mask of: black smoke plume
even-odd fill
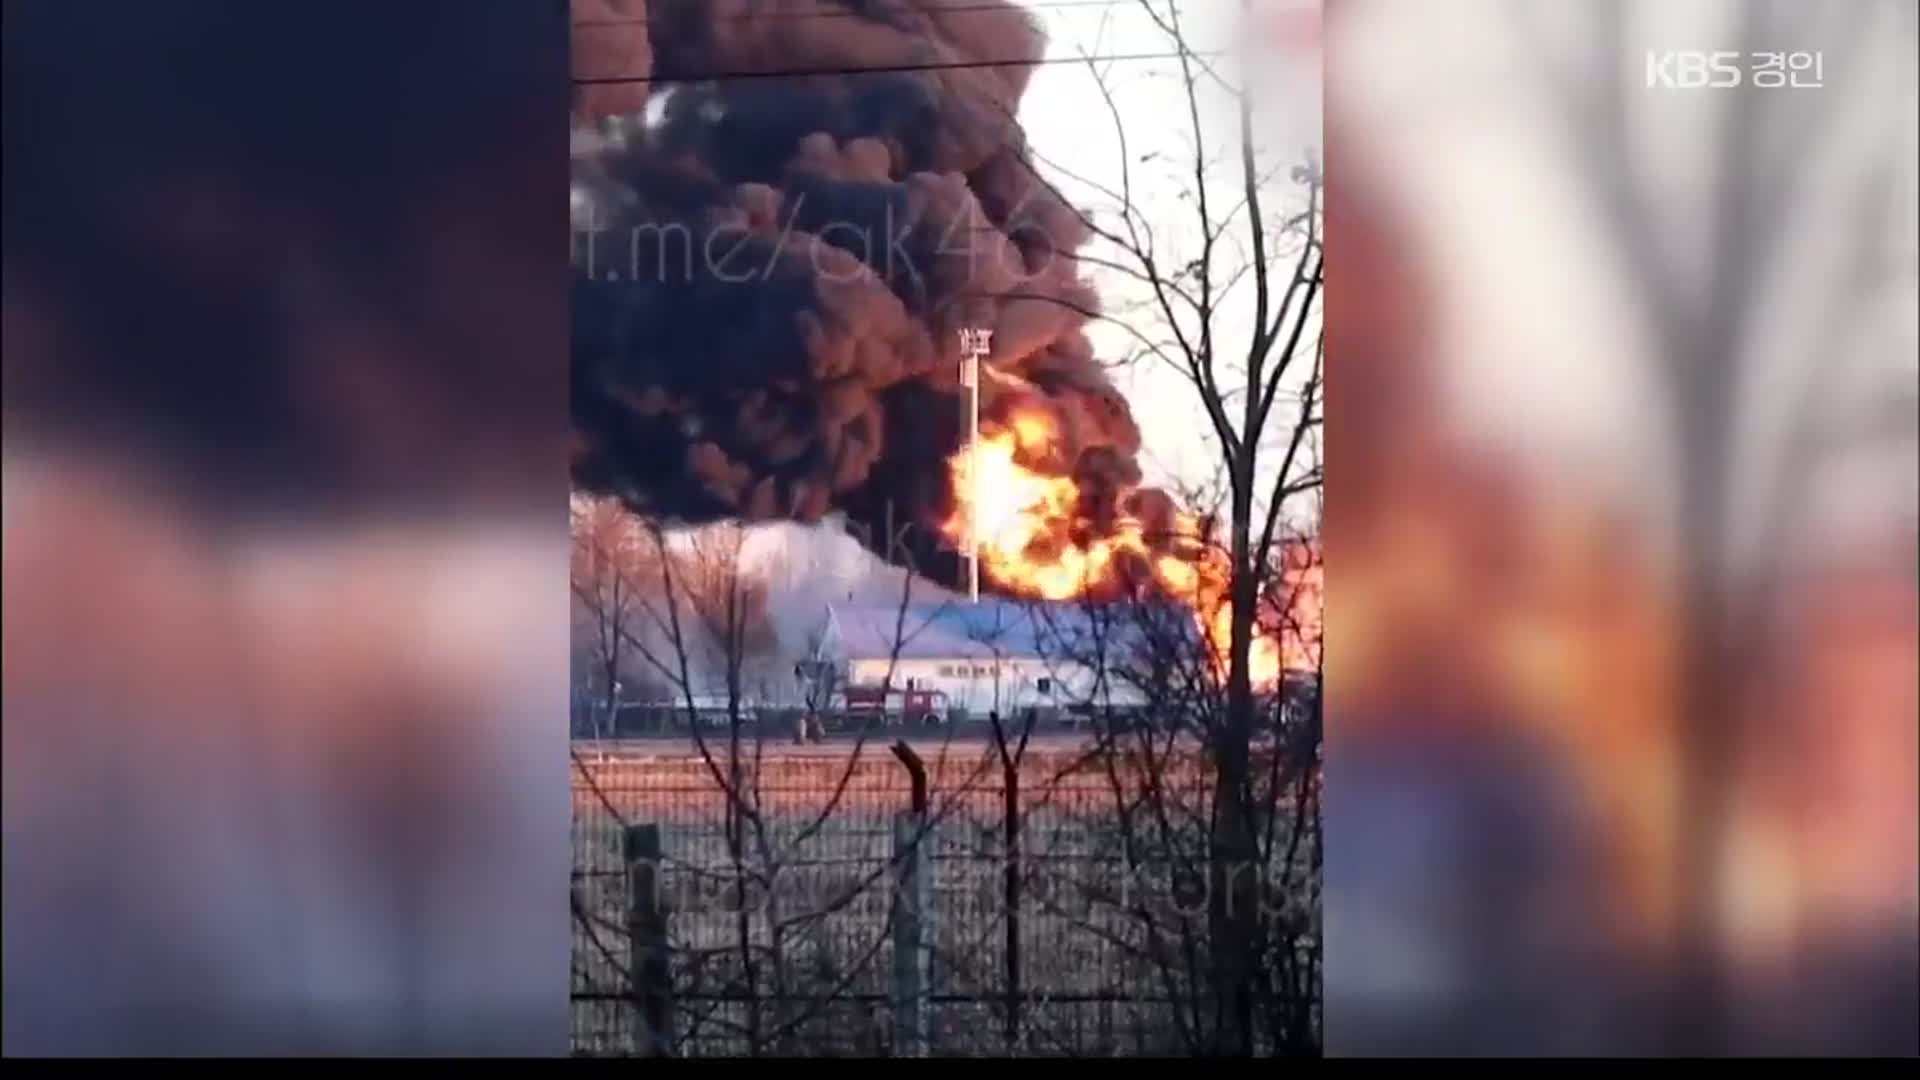
[[[1116,501],[1138,484],[1139,433],[1127,405],[1095,360],[1083,329],[1096,304],[1072,257],[1088,236],[1080,216],[1036,173],[1015,115],[1044,42],[1030,16],[1013,5],[931,0],[655,0],[622,6],[626,82],[583,86],[582,94],[620,94],[620,134],[577,158],[573,362],[574,482],[656,518],[690,523],[722,518],[815,520],[839,511],[879,553],[951,581],[958,562],[920,529],[902,550],[893,522],[937,523],[950,509],[946,460],[965,442],[960,330],[979,326],[994,331],[982,393],[983,428],[1022,408],[1053,416],[1061,444],[1029,466],[1075,475],[1089,493],[1089,529],[1111,521]]]

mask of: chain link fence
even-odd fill
[[[1207,1024],[1205,866],[1193,856],[1204,851],[1210,780],[1190,757],[1131,770],[1096,752],[1028,751],[1012,769],[995,743],[928,747],[926,807],[915,814],[909,772],[875,744],[804,754],[773,746],[710,747],[704,752],[574,759],[573,1048],[580,1055],[625,1055],[653,1047],[684,1056],[996,1054],[1094,1056],[1184,1053]],[[1272,917],[1311,922],[1303,949],[1318,980],[1317,884],[1288,871]],[[631,845],[638,829],[658,848],[638,876]],[[904,881],[922,879],[917,908],[902,908]],[[925,953],[919,975],[903,967],[911,949]],[[644,965],[656,945],[665,962],[650,974]],[[1307,865],[1295,844],[1283,872]],[[648,1032],[648,1007],[664,1030]]]

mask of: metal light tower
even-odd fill
[[[960,330],[962,358],[961,384],[969,389],[969,450],[968,481],[970,490],[967,559],[969,574],[969,601],[977,605],[979,598],[979,551],[981,540],[978,523],[980,498],[979,441],[980,366],[983,356],[990,351],[992,329],[967,328]]]

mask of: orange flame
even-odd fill
[[[1061,602],[1140,581],[1142,567],[1160,593],[1187,605],[1207,638],[1217,674],[1226,672],[1233,618],[1228,557],[1217,547],[1207,543],[1199,519],[1187,514],[1176,514],[1172,528],[1150,537],[1146,522],[1123,514],[1104,535],[1090,535],[1082,512],[1080,486],[1070,477],[1039,472],[1021,463],[1045,455],[1057,436],[1053,420],[1042,412],[1022,411],[999,430],[982,433],[977,449],[963,448],[948,460],[955,507],[941,528],[946,538],[964,551],[971,527],[977,523],[981,577],[1006,593]],[[1285,627],[1283,613],[1275,611],[1272,618],[1257,618],[1249,655],[1249,673],[1255,687],[1277,684],[1284,669],[1312,670],[1298,620]],[[1290,559],[1292,607],[1317,625],[1317,583]],[[969,473],[977,459],[978,481]]]

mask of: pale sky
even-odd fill
[[[1192,187],[1192,127],[1177,60],[1115,61],[1104,66],[1124,127],[1136,212],[1151,224],[1163,249],[1198,254],[1196,216],[1178,196]],[[1069,173],[1116,190],[1121,186],[1121,151],[1111,115],[1092,71],[1082,63],[1037,67],[1023,103],[1021,119],[1042,170],[1082,207],[1111,201]],[[1115,378],[1129,399],[1143,432],[1142,464],[1151,483],[1171,479],[1198,482],[1210,477],[1218,456],[1193,387],[1161,364],[1150,360]],[[1048,35],[1048,58],[1156,54],[1170,52],[1169,40],[1135,0],[1104,5],[1048,7],[1040,0],[1031,9]],[[1268,49],[1256,79],[1262,90],[1258,129],[1261,146],[1295,159],[1318,144],[1320,103],[1317,55],[1308,63],[1284,63],[1278,53]],[[1228,53],[1236,40],[1237,3],[1183,3],[1196,49]],[[1235,114],[1221,96],[1202,99],[1201,120],[1209,151],[1234,151]],[[1138,286],[1116,273],[1091,267],[1088,273],[1111,312],[1140,297]],[[1222,357],[1245,349],[1241,328],[1250,316],[1252,289],[1235,294],[1248,305],[1244,316],[1215,319]],[[1134,340],[1124,329],[1097,324],[1089,330],[1102,358],[1125,357]],[[1304,189],[1282,182],[1271,199],[1291,208],[1303,203]],[[1266,0],[1257,8],[1318,7],[1318,0]],[[1127,317],[1143,332],[1152,332],[1153,316],[1145,312]],[[1220,184],[1231,187],[1233,172],[1230,164],[1217,170]],[[1096,238],[1086,251],[1106,257],[1106,246]],[[1216,256],[1216,267],[1230,268],[1234,257]],[[1230,56],[1214,60],[1224,71],[1234,63]]]

